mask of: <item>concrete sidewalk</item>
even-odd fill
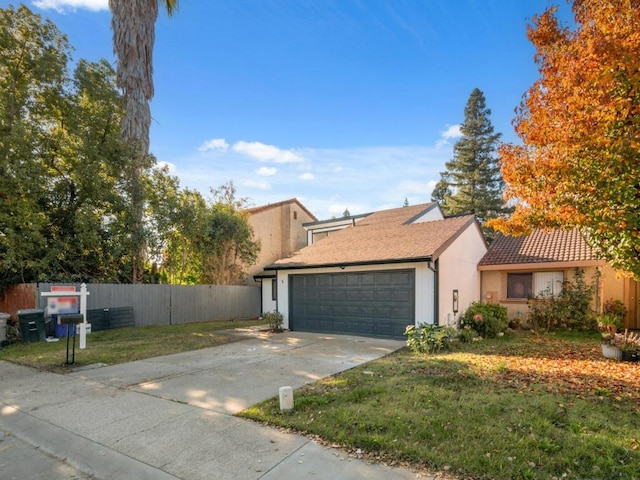
[[[390,353],[404,344],[400,341],[292,332],[267,336],[253,331],[242,341],[213,348],[150,359],[126,364],[80,371],[62,376],[0,362],[0,431],[34,447],[33,454],[52,457],[76,470],[68,478],[127,479],[224,479],[269,480],[279,478],[352,479],[407,479],[416,477],[416,473],[363,462],[336,450],[325,448],[305,437],[286,433],[235,417],[235,413],[257,402],[277,395],[279,387],[286,385],[294,388]],[[0,464],[6,463],[6,452],[0,448]]]

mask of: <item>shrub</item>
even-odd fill
[[[263,319],[267,322],[270,328],[275,332],[283,332],[283,315],[277,311],[272,312],[267,312],[263,315]]]
[[[534,329],[547,331],[560,328],[565,328],[586,330],[595,328],[595,313],[591,306],[595,288],[593,284],[588,284],[584,277],[584,270],[576,269],[573,282],[564,281],[562,292],[556,297],[545,291],[529,301],[529,321]]]
[[[614,314],[610,313],[604,313],[599,315],[597,319],[597,326],[599,331],[604,332],[610,333],[614,333],[623,329],[624,324],[621,318]]]
[[[432,324],[422,324],[418,326],[412,325],[407,326],[404,335],[407,336],[407,344],[413,352],[420,353],[436,353],[449,347],[452,337],[452,333],[449,327],[440,326]]]
[[[479,338],[479,334],[473,329],[468,325],[461,328],[456,331],[456,339],[463,343],[471,343]]]
[[[460,326],[463,329],[468,326],[484,338],[496,337],[498,333],[505,331],[508,325],[507,316],[507,309],[499,304],[479,302],[473,302],[461,317]]]
[[[624,322],[624,318],[627,312],[627,310],[622,301],[610,299],[605,302],[603,306],[603,314],[609,314],[613,315],[618,318],[622,322]]]

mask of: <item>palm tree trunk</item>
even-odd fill
[[[158,0],[109,0],[109,6],[112,13],[112,25],[114,44],[114,52],[117,57],[117,84],[122,90],[125,107],[125,115],[122,123],[121,136],[130,147],[130,167],[129,192],[132,209],[132,283],[140,283],[143,277],[146,254],[146,239],[144,225],[144,197],[142,180],[149,147],[149,134],[151,118],[149,103],[154,93],[152,73],[152,55],[155,38],[155,24],[158,13]]]

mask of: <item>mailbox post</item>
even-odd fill
[[[62,315],[58,317],[58,323],[62,325],[67,325],[67,330],[66,361],[65,365],[69,365],[75,363],[75,345],[76,329],[76,325],[82,323],[85,318],[81,315]],[[73,325],[73,337],[72,360],[73,361],[69,362],[69,340],[71,336],[71,333],[69,329],[69,325]]]

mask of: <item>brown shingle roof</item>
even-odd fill
[[[437,258],[453,239],[476,219],[471,215],[411,224],[405,224],[423,212],[432,208],[434,204],[423,204],[410,207],[405,207],[373,213],[359,221],[356,225],[336,232],[321,240],[296,252],[290,257],[277,261],[266,269],[281,269],[340,265],[413,261],[421,259]]]
[[[486,266],[559,262],[585,262],[598,260],[598,258],[589,246],[580,232],[576,229],[570,231],[552,230],[553,231],[535,230],[530,236],[512,237],[499,234],[479,263],[479,267]]]

